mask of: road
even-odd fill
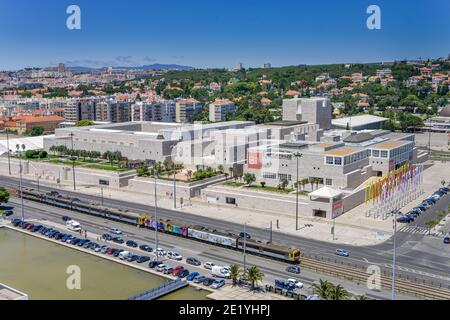
[[[448,253],[448,245],[442,244],[442,239],[406,232],[397,232],[397,275],[404,277],[414,278],[431,282],[435,284],[450,287],[450,257]],[[273,242],[301,248],[307,256],[315,256],[326,259],[341,261],[359,266],[367,267],[371,265],[376,265],[386,272],[392,272],[392,239],[376,246],[358,246],[338,245],[350,252],[350,257],[346,258],[335,255],[336,245],[332,243],[310,239],[299,236],[280,233],[275,231],[273,235]],[[242,225],[227,221],[219,220],[164,208],[158,208],[158,214],[160,218],[176,220],[190,224],[197,224],[214,229],[239,233],[243,231]],[[121,200],[104,198],[104,206],[125,208],[137,213],[151,214],[155,209],[150,206],[132,203]],[[253,238],[267,240],[269,236],[267,230],[247,226],[247,231]],[[100,197],[59,190],[63,194],[71,195],[83,200],[94,201],[100,203]],[[18,178],[1,177],[0,184],[6,186],[17,188],[18,184]],[[442,210],[441,206],[446,208],[450,202],[450,196],[446,196],[426,214],[433,214],[434,210]],[[31,181],[25,181],[23,186],[36,188],[35,183]],[[49,191],[55,189],[40,185],[41,191]]]
[[[98,217],[88,216],[84,214],[25,200],[24,207],[27,220],[32,221],[39,220],[42,225],[50,222],[60,224],[60,230],[66,232],[61,216],[67,215],[81,223],[83,229],[87,231],[89,236],[99,235],[109,231],[111,227],[119,227],[125,241],[129,239],[135,240],[139,244],[147,244],[155,249],[155,232],[147,229],[139,228],[126,224],[121,224]],[[371,291],[364,285],[358,285],[351,282],[314,273],[308,270],[302,270],[301,275],[294,275],[285,271],[288,264],[251,255],[246,255],[247,266],[257,266],[264,274],[264,283],[274,284],[274,279],[285,279],[292,278],[300,280],[305,286],[296,292],[306,295],[312,294],[312,285],[320,279],[328,280],[336,284],[341,284],[354,295],[360,295],[364,294],[375,299],[390,299],[390,294],[389,290],[377,291]],[[243,266],[243,253],[227,249],[219,249],[215,246],[169,235],[159,232],[159,246],[168,251],[173,250],[179,253],[185,258],[194,257],[203,262],[210,261],[218,265],[229,265],[235,263]],[[205,269],[201,266],[198,267],[160,257],[162,262],[171,267],[182,265],[191,272],[197,271],[202,275],[210,276],[210,271]],[[138,254],[144,254],[140,250],[109,242],[108,245],[134,252]],[[11,197],[10,205],[18,206],[20,202],[19,198]],[[409,299],[410,297],[398,295],[398,299]]]

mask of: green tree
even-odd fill
[[[44,133],[45,129],[43,127],[39,126],[34,126],[31,128],[32,129],[25,132],[25,135],[32,136],[40,136]]]
[[[286,178],[281,180],[280,181],[280,189],[285,190],[289,183],[287,179]]]
[[[234,286],[237,284],[237,280],[238,280],[242,273],[242,272],[240,268],[237,264],[232,264],[230,267],[230,276],[232,281],[232,285]]]
[[[264,276],[264,275],[256,266],[252,266],[246,270],[246,277],[251,284],[251,290],[254,290],[256,285],[263,280]]]
[[[250,186],[252,183],[256,181],[256,178],[254,174],[249,173],[245,173],[243,177],[244,180],[247,185]]]
[[[77,127],[92,126],[94,124],[92,120],[80,120],[76,122],[75,125]]]
[[[0,187],[0,204],[3,203],[7,203],[9,200],[10,195],[7,190],[3,187]]]
[[[329,299],[334,300],[347,300],[350,296],[349,292],[342,286],[340,285],[333,285],[330,289],[328,295]]]
[[[333,286],[333,284],[326,280],[324,280],[320,279],[319,284],[314,284],[313,287],[314,293],[318,294],[322,299],[328,299],[330,294],[330,290],[332,290]]]

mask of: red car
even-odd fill
[[[109,247],[106,252],[107,254],[112,255],[112,254],[114,250],[114,248],[110,247]]]
[[[178,276],[178,274],[185,268],[182,266],[179,266],[175,267],[172,271],[172,275],[174,276]]]
[[[34,226],[35,225],[30,223],[26,228],[27,230],[31,230]]]

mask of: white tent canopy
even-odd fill
[[[13,153],[17,151],[16,146],[18,143],[20,146],[25,145],[25,151],[30,150],[34,150],[43,149],[43,140],[44,136],[38,136],[36,137],[31,137],[17,138],[9,139],[9,148]],[[0,139],[0,156],[8,152],[7,145],[7,141],[6,139],[2,139],[1,141]],[[20,151],[22,151],[22,147],[20,147]]]
[[[310,197],[329,198],[334,198],[339,196],[342,195],[342,192],[332,188],[325,186],[323,187],[310,193],[309,194]]]

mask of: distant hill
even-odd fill
[[[189,70],[193,69],[193,67],[174,64],[150,64],[152,65],[135,66],[113,67],[114,70]],[[105,68],[95,68],[80,66],[75,66],[71,67],[66,68],[74,72],[93,72],[98,71]]]

